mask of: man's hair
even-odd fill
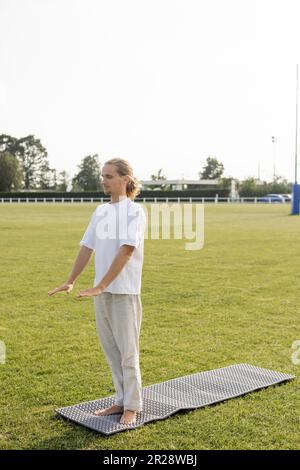
[[[105,162],[105,164],[110,164],[115,166],[118,174],[121,176],[127,176],[131,179],[130,180],[127,184],[126,189],[127,197],[133,200],[138,194],[140,194],[141,185],[137,179],[133,174],[133,170],[131,166],[127,160],[119,158],[113,158]]]

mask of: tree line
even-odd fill
[[[3,133],[0,137],[0,192],[9,192],[23,190],[47,190],[65,192],[69,190],[76,192],[102,190],[101,177],[101,165],[98,154],[85,156],[78,166],[78,171],[72,179],[66,171],[58,172],[55,168],[51,168],[46,148],[42,145],[41,141],[32,134],[19,139]],[[224,177],[224,165],[212,156],[208,156],[202,170],[198,172],[199,180],[218,179],[220,189],[229,189],[233,179],[240,196],[258,196],[270,193],[291,193],[291,183],[277,175],[271,183],[259,182],[255,177],[249,177],[242,181],[232,177]],[[159,180],[167,180],[162,168],[156,174],[152,174],[153,185],[149,189],[156,187],[155,182]],[[171,189],[167,183],[160,189],[167,190]]]
[[[75,176],[71,179],[70,175],[65,171],[58,172],[55,168],[51,168],[49,163],[47,150],[42,144],[40,140],[33,135],[29,135],[20,139],[4,134],[0,135],[0,192],[8,192],[22,190],[42,190],[67,191],[70,186],[72,191],[102,190],[100,177],[101,169],[101,165],[97,154],[86,156],[78,167],[78,171]]]

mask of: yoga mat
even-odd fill
[[[184,376],[148,386],[143,388],[142,392],[143,402],[143,411],[137,412],[136,423],[131,425],[119,424],[122,413],[108,416],[93,416],[94,411],[101,408],[107,408],[115,403],[115,395],[108,397],[60,408],[55,410],[60,416],[78,424],[103,434],[108,435],[127,430],[137,428],[149,422],[164,419],[174,414],[180,410],[188,410],[202,407],[217,403],[277,384],[294,379],[296,377],[287,374],[246,364],[236,364],[225,367]]]

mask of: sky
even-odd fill
[[[300,28],[299,23],[300,4],[298,0],[0,0],[0,132],[19,137],[34,134],[47,149],[50,165],[59,171],[66,170],[72,177],[78,170],[78,166],[85,156],[97,153],[102,164],[111,157],[125,158],[131,163],[136,177],[145,180],[161,168],[168,179],[197,179],[208,156],[213,156],[225,165],[224,175],[242,179],[252,176],[271,181],[274,173],[293,182],[295,173],[296,93],[296,65],[299,61]]]

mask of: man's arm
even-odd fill
[[[125,265],[129,260],[135,248],[134,246],[127,245],[123,244],[119,249],[118,252],[106,274],[96,287],[97,287],[103,290],[117,277],[122,270]]]
[[[78,254],[71,272],[66,282],[60,286],[48,292],[49,297],[50,296],[64,290],[68,293],[73,289],[73,285],[78,277],[89,262],[93,250],[83,245],[82,245],[80,249]]]
[[[94,288],[90,288],[80,292],[77,296],[77,298],[88,296],[98,295],[102,293],[105,288],[117,277],[122,270],[125,265],[129,260],[135,248],[134,246],[124,244],[119,248],[118,252],[113,261],[109,269],[105,275],[99,283]]]
[[[67,281],[67,283],[73,284],[84,269],[88,263],[93,252],[93,250],[83,245],[82,245],[79,252],[74,264],[74,265]]]

